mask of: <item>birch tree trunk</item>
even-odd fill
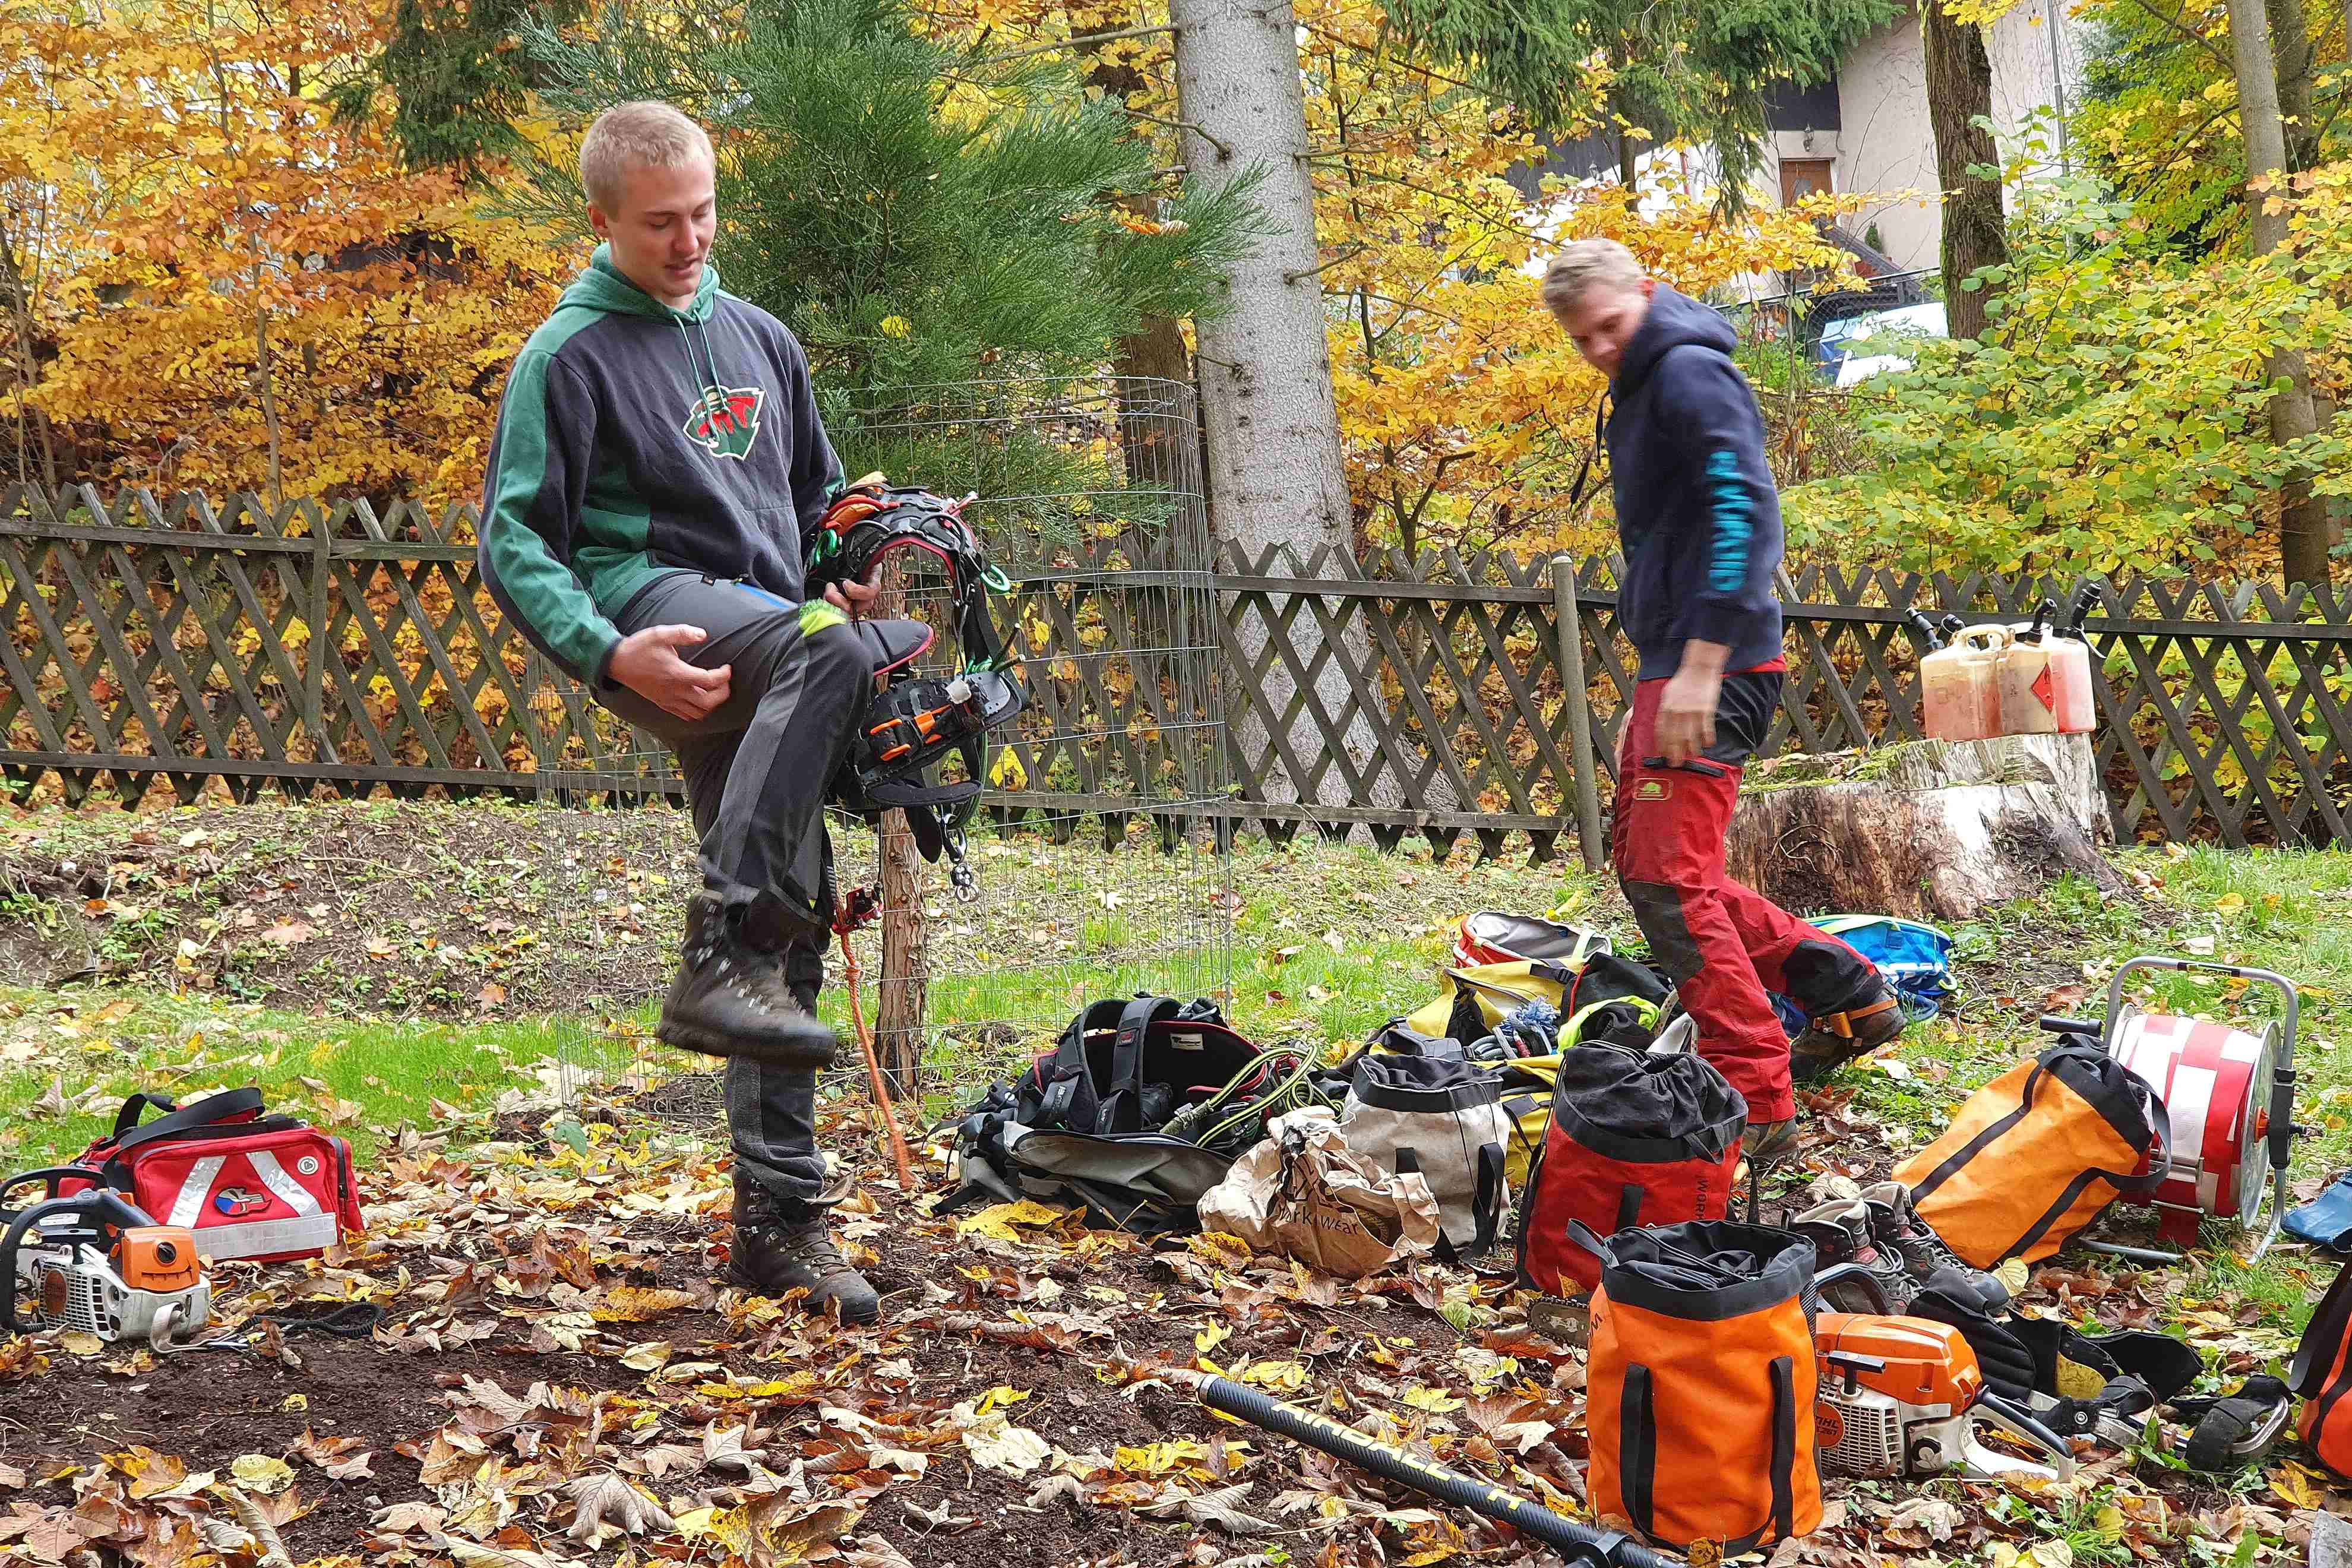
[[[1335,557],[1352,554],[1353,536],[1323,308],[1296,23],[1291,0],[1171,0],[1187,179],[1212,187],[1262,172],[1255,200],[1272,231],[1227,275],[1225,312],[1198,325],[1196,359],[1207,434],[1204,470],[1216,539],[1255,561],[1269,546],[1289,546],[1296,567],[1275,563],[1275,574],[1330,573]],[[1263,715],[1286,715],[1301,692],[1290,661],[1276,656],[1261,675],[1252,673],[1280,632],[1301,670],[1312,670],[1329,643],[1311,603],[1274,599],[1276,616],[1297,609],[1287,631],[1252,617],[1235,630],[1241,679],[1258,695],[1236,722],[1236,749],[1268,800],[1364,805],[1393,803],[1393,789],[1369,788],[1360,801],[1339,765],[1328,767],[1311,790],[1307,778],[1332,749],[1327,731],[1303,708],[1276,741]],[[1366,635],[1350,622],[1339,652],[1316,673],[1308,705],[1334,717],[1350,712],[1346,665],[1367,664]],[[1379,752],[1372,726],[1360,716],[1339,734],[1348,760],[1360,772]]]
[[[2230,0],[2229,15],[2249,179],[2247,196],[2249,229],[2254,254],[2266,255],[2285,246],[2288,227],[2286,212],[2269,210],[2273,195],[2285,197],[2288,171],[2284,132],[2267,9],[2262,0]],[[2307,475],[2298,472],[2283,487],[2280,520],[2281,564],[2286,584],[2325,587],[2330,577],[2326,501],[2310,491]],[[2265,374],[2276,387],[2269,409],[2272,440],[2281,446],[2315,433],[2317,422],[2304,354],[2290,346],[2271,354]]]

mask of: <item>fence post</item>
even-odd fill
[[[311,761],[331,763],[340,761],[323,717],[323,664],[331,652],[328,646],[329,593],[331,583],[331,555],[339,509],[324,510],[313,518],[313,550],[310,574],[307,611],[310,616],[309,659],[305,673],[303,722],[311,741]]]
[[[1580,855],[1587,870],[1598,871],[1603,864],[1603,847],[1580,620],[1576,600],[1576,564],[1573,557],[1560,553],[1550,562],[1562,680],[1574,773],[1573,786]]]

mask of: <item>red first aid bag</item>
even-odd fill
[[[159,1094],[134,1094],[120,1110],[112,1134],[95,1142],[74,1163],[91,1171],[91,1183],[121,1194],[157,1224],[194,1229],[201,1254],[215,1259],[278,1261],[318,1255],[362,1225],[349,1143],[286,1115],[267,1115],[258,1088],[220,1091],[184,1107]],[[164,1113],[142,1125],[141,1120],[151,1108]]]

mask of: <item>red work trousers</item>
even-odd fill
[[[1874,972],[1852,949],[1726,875],[1726,837],[1744,763],[1761,744],[1779,698],[1782,676],[1775,670],[1727,675],[1717,719],[1717,741],[1707,752],[1677,767],[1665,766],[1654,735],[1664,679],[1641,680],[1621,733],[1612,847],[1622,887],[1657,964],[1676,983],[1682,1005],[1697,1025],[1699,1050],[1747,1100],[1751,1122],[1784,1121],[1794,1113],[1788,1037],[1766,992],[1788,995],[1811,1016],[1835,1009],[1850,998],[1825,993],[1867,984]]]

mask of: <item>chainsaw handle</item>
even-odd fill
[[[62,1181],[71,1179],[85,1182],[95,1187],[102,1185],[98,1173],[86,1167],[65,1166],[39,1168],[20,1173],[0,1181],[0,1226],[12,1222],[23,1210],[8,1206],[5,1199],[19,1188],[37,1181],[44,1184],[43,1197],[36,1203],[54,1201],[59,1197]]]
[[[2037,1020],[2039,1028],[2058,1035],[2079,1033],[2095,1037],[2102,1034],[2102,1024],[2098,1021],[2055,1015],[2042,1015]]]
[[[70,1226],[53,1226],[44,1232],[44,1245],[104,1244],[107,1229],[136,1228],[152,1223],[141,1211],[112,1192],[100,1188],[32,1205],[10,1216],[5,1235],[0,1235],[0,1329],[13,1334],[27,1331],[18,1321],[14,1307],[19,1280],[18,1258],[25,1237],[50,1215],[87,1216]],[[18,1186],[38,1175],[55,1179],[56,1169],[27,1173],[8,1184]]]
[[[2055,1462],[2060,1481],[2071,1479],[2075,1467],[2071,1446],[2064,1438],[2017,1405],[1988,1391],[1980,1395],[1974,1408],[1991,1417],[1993,1424],[2042,1449]]]

